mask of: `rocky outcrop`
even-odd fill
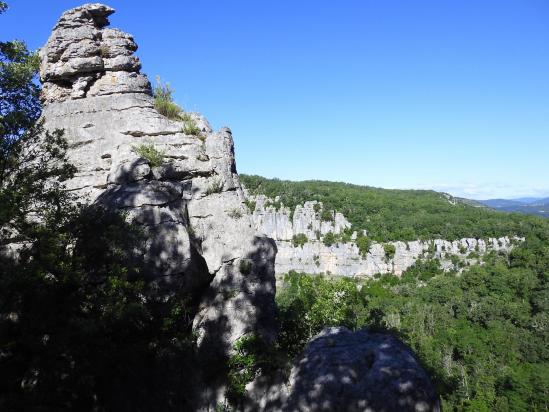
[[[399,276],[419,259],[439,259],[441,265],[444,270],[458,269],[479,262],[479,257],[490,251],[503,252],[508,253],[517,242],[522,242],[523,238],[503,237],[484,239],[466,238],[450,242],[442,239],[435,239],[431,241],[389,242],[396,250],[391,258],[386,251],[383,244],[373,243],[366,255],[361,254],[356,244],[352,242],[335,244],[331,246],[326,246],[320,241],[313,240],[306,243],[302,246],[294,246],[291,241],[277,241],[278,252],[276,263],[276,274],[287,273],[291,270],[313,274],[329,274],[353,277],[371,277],[377,274],[394,274]]]
[[[68,157],[78,170],[74,178],[67,182],[67,188],[82,202],[88,204],[98,203],[115,210],[124,211],[131,222],[141,226],[147,239],[141,253],[146,268],[159,286],[169,288],[176,286],[202,299],[194,322],[200,348],[207,348],[212,358],[230,354],[235,341],[245,334],[253,332],[270,341],[274,340],[274,262],[276,247],[270,238],[257,234],[243,201],[244,197],[236,170],[232,135],[228,127],[214,132],[204,117],[190,113],[200,130],[199,136],[184,134],[182,122],[170,120],[156,112],[149,81],[140,71],[140,61],[133,53],[138,48],[131,35],[108,27],[108,17],[115,10],[102,4],[86,4],[63,13],[41,53],[41,79],[43,83],[43,116],[45,129],[63,129],[69,144]],[[160,154],[160,164],[137,154],[144,144]]]
[[[252,399],[249,410],[314,412],[312,411],[339,411],[343,412],[364,411],[382,411],[439,412],[440,406],[436,391],[429,377],[417,361],[409,348],[389,333],[373,332],[365,330],[354,332],[342,327],[325,329],[308,343],[303,352],[294,363],[288,380],[272,385],[263,385],[259,380],[248,388]]]
[[[44,48],[40,51],[44,126],[48,130],[63,129],[69,144],[68,158],[78,168],[75,177],[65,183],[81,204],[101,204],[111,210],[123,211],[128,220],[141,228],[146,240],[137,252],[142,258],[143,267],[162,293],[176,288],[187,292],[199,303],[194,319],[203,376],[198,386],[206,382],[196,410],[213,410],[224,397],[223,363],[234,351],[234,343],[243,336],[252,333],[270,343],[276,338],[274,265],[277,248],[273,240],[259,233],[246,206],[246,201],[236,169],[232,133],[227,127],[214,132],[205,118],[195,113],[189,114],[200,130],[199,135],[187,135],[182,122],[169,120],[156,111],[148,78],[140,72],[140,63],[134,53],[138,46],[129,34],[108,27],[108,17],[115,10],[102,4],[87,4],[68,11],[61,16]],[[315,410],[320,395],[326,397],[323,405],[363,405],[362,401],[371,402],[372,385],[382,385],[384,393],[406,394],[405,402],[422,405],[421,389],[410,388],[408,380],[400,382],[395,375],[416,379],[412,357],[404,358],[398,342],[374,338],[367,343],[362,335],[343,331],[320,336],[311,343],[292,376],[286,398],[279,398],[291,410],[296,405],[309,402],[305,410]],[[296,231],[309,234],[339,232],[349,227],[349,223],[339,214],[324,222],[312,221],[316,205],[307,205],[294,213],[295,224],[290,232],[275,235],[284,239]],[[326,383],[326,390],[337,386],[345,390],[349,378],[355,383],[347,398],[346,392],[322,394],[309,390],[320,383]],[[349,366],[366,358],[364,369],[346,372],[334,366],[336,361]],[[393,347],[406,368],[399,372],[395,362],[386,359]],[[369,375],[368,368],[379,374],[391,367],[390,378]],[[156,154],[156,160],[143,154],[144,146]],[[339,382],[328,383],[332,374]],[[265,404],[262,409],[274,410]],[[266,220],[263,226],[273,225]]]
[[[419,259],[437,258],[445,270],[455,269],[479,262],[479,257],[491,251],[509,252],[513,246],[525,239],[516,237],[508,237],[481,239],[468,238],[452,241],[437,239],[427,241],[387,242],[394,247],[394,254],[389,255],[384,244],[373,242],[366,254],[361,252],[355,242],[358,233],[353,233],[346,242],[340,241],[328,246],[323,242],[324,236],[329,233],[339,235],[351,229],[351,225],[341,213],[329,212],[330,220],[323,220],[324,208],[321,202],[311,201],[297,206],[293,212],[282,205],[276,205],[278,199],[269,199],[264,196],[253,196],[246,194],[253,201],[252,205],[254,209],[252,215],[255,228],[273,238],[277,245],[278,251],[275,270],[277,274],[287,273],[292,270],[312,274],[329,274],[353,277],[370,277],[376,274],[391,274],[400,275],[410,267]],[[294,237],[301,234],[305,235],[307,240],[302,244],[296,244]]]

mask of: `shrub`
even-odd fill
[[[392,244],[384,244],[383,247],[385,253],[388,259],[392,259],[394,257],[396,250],[395,246]]]
[[[324,235],[323,241],[324,245],[329,246],[331,246],[337,242],[336,236],[335,236],[333,232],[330,231]]]
[[[301,233],[294,235],[292,238],[292,243],[294,247],[299,247],[297,246],[303,247],[304,244],[308,242],[308,240],[307,236],[303,233]]]
[[[198,136],[202,133],[200,129],[197,125],[194,119],[189,116],[185,121],[184,125],[182,129],[182,132],[187,135]]]
[[[165,153],[156,149],[152,143],[148,144],[142,144],[137,146],[133,148],[136,153],[143,158],[148,161],[149,164],[153,167],[159,166],[163,163],[164,159]]]
[[[367,237],[363,235],[359,236],[358,236],[356,240],[356,244],[359,250],[361,255],[366,258],[367,253],[368,253],[371,246],[371,240]]]
[[[209,195],[216,193],[220,193],[223,189],[223,182],[219,179],[215,179],[210,185],[204,194]]]
[[[156,77],[157,83],[153,91],[156,110],[162,115],[172,120],[180,120],[180,116],[182,112],[182,110],[178,105],[174,103],[172,97],[173,89],[170,88],[169,83],[163,84],[161,81],[159,76]]]
[[[330,210],[323,210],[321,214],[321,220],[329,222],[334,221],[334,212]]]
[[[228,384],[226,394],[228,400],[235,410],[241,410],[241,403],[246,392],[246,385],[254,379],[261,372],[266,373],[276,369],[278,365],[278,358],[280,356],[272,345],[268,345],[258,336],[254,334],[249,334],[243,336],[235,342],[233,347],[235,354],[230,357],[227,364],[228,368]]]
[[[255,211],[256,207],[256,202],[251,200],[246,199],[244,202],[247,207],[252,214]]]

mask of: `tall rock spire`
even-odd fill
[[[108,16],[115,12],[113,8],[97,3],[80,6],[65,12],[55,26],[47,43],[40,51],[41,63],[40,75],[43,85],[42,97],[45,102],[60,101],[116,93],[138,92],[151,94],[150,84],[145,75],[139,73],[141,66],[139,59],[132,54],[138,49],[132,36],[119,30],[108,28]]]
[[[46,129],[64,129],[69,145],[68,157],[79,171],[66,185],[84,204],[98,203],[115,210],[123,210],[131,222],[142,227],[147,239],[141,252],[146,268],[159,285],[187,290],[200,304],[194,323],[201,351],[215,370],[224,364],[218,360],[232,353],[235,341],[250,332],[272,341],[275,329],[274,280],[274,263],[276,248],[272,239],[255,233],[236,169],[232,133],[227,127],[214,132],[204,117],[195,113],[187,113],[184,120],[170,120],[157,112],[147,76],[139,73],[140,62],[132,53],[138,48],[131,35],[106,27],[113,8],[99,4],[87,4],[68,11],[62,15],[47,43],[40,53],[44,103],[43,116]],[[141,146],[153,147],[162,161],[155,162],[139,154]],[[188,134],[184,123],[190,119],[196,125],[194,133]]]

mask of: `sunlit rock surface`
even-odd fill
[[[140,61],[134,54],[138,47],[132,36],[117,29],[108,28],[108,17],[115,10],[102,4],[87,4],[65,12],[55,26],[47,43],[40,52],[44,107],[43,114],[46,129],[64,129],[69,145],[68,157],[78,170],[75,177],[67,182],[67,187],[84,204],[99,203],[127,214],[129,220],[143,228],[147,241],[142,252],[146,267],[160,286],[182,288],[201,300],[194,323],[200,347],[207,347],[212,354],[228,355],[232,350],[234,342],[244,334],[254,332],[270,340],[274,340],[274,263],[276,248],[271,239],[258,234],[252,224],[250,213],[243,204],[244,198],[235,164],[233,141],[230,128],[213,131],[205,118],[195,113],[190,114],[201,131],[199,136],[186,135],[183,131],[183,122],[170,120],[156,112],[148,78],[140,72]],[[165,154],[161,165],[156,165],[139,155],[135,149],[144,143]]]

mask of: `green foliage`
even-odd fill
[[[171,295],[158,294],[157,288],[148,286],[148,272],[141,270],[140,257],[132,253],[142,241],[140,232],[126,223],[124,217],[98,208],[80,210],[64,208],[57,216],[61,223],[42,226],[36,240],[22,255],[18,261],[0,259],[0,313],[10,315],[0,317],[0,341],[3,355],[0,361],[0,410],[32,410],[39,406],[49,410],[49,405],[60,405],[69,410],[165,410],[174,404],[185,410],[191,396],[177,390],[183,385],[192,385],[192,378],[189,371],[194,369],[194,339],[191,333],[192,319],[188,298],[174,290]]]
[[[231,404],[238,408],[240,406],[246,392],[246,385],[250,382],[257,376],[259,372],[267,373],[276,366],[276,359],[277,355],[274,348],[265,344],[261,338],[254,334],[249,334],[242,337],[236,341],[233,347],[236,353],[228,359],[228,384],[226,394],[227,398]]]
[[[294,235],[292,238],[292,243],[294,247],[298,247],[299,246],[301,247],[308,242],[308,239],[306,235],[302,233],[301,233]]]
[[[372,242],[368,237],[363,235],[359,235],[356,239],[356,244],[359,250],[361,255],[364,257],[366,257],[369,250],[371,246]]]
[[[266,199],[264,206],[265,208],[272,207],[277,211],[281,209],[283,207],[283,203],[280,200]]]
[[[0,247],[20,241],[17,260],[0,252],[0,396],[0,410],[12,411],[25,410],[188,410],[193,391],[194,343],[188,299],[175,288],[170,295],[160,294],[157,285],[149,285],[150,275],[138,251],[143,242],[140,231],[126,223],[124,216],[97,207],[81,208],[74,206],[69,192],[64,190],[63,181],[73,176],[75,169],[66,159],[67,143],[61,130],[46,133],[37,121],[41,112],[37,82],[38,57],[27,50],[23,42],[0,42]],[[181,386],[189,388],[189,392],[180,391]]]
[[[223,182],[219,179],[214,179],[206,190],[205,195],[209,195],[217,193],[221,193],[223,189]]]
[[[396,250],[395,246],[393,244],[387,243],[388,244],[383,244],[383,248],[386,256],[388,259],[392,259],[394,257]]]
[[[161,81],[159,76],[156,77],[157,83],[153,91],[155,106],[156,110],[162,115],[172,120],[181,120],[182,109],[178,105],[173,102],[173,98],[172,96],[173,90],[168,83],[164,84]]]
[[[284,277],[284,286],[277,294],[276,300],[279,311],[280,331],[279,342],[280,346],[291,358],[299,354],[308,340],[321,331],[324,326],[336,326],[340,325],[355,328],[361,320],[361,314],[360,309],[365,305],[355,282],[346,278],[341,278],[333,281],[321,276],[309,276],[292,271]]]
[[[326,233],[323,238],[322,240],[324,245],[329,247],[330,246],[331,246],[338,242],[336,241],[338,240],[336,236],[333,232],[329,231],[331,232]]]
[[[41,113],[37,75],[39,64],[38,56],[28,51],[24,43],[20,41],[0,42],[0,246],[13,242],[34,243],[44,228],[37,221],[49,222],[54,228],[61,224],[60,211],[71,196],[63,189],[62,182],[74,175],[75,168],[67,162],[66,151],[68,146],[61,130],[47,132],[43,129],[42,122],[37,122]],[[32,213],[34,220],[28,219]]]
[[[140,156],[146,160],[147,160],[151,167],[156,167],[161,166],[164,160],[165,153],[155,148],[155,146],[151,143],[147,144],[141,144],[137,146],[133,147],[134,151]]]
[[[184,112],[182,108],[175,103],[172,96],[173,90],[168,83],[163,84],[161,81],[159,76],[156,77],[157,83],[153,91],[156,110],[162,115],[172,120],[185,122],[181,130],[183,134],[200,137],[201,135],[201,130],[197,125],[195,120],[190,113]]]
[[[256,207],[256,202],[248,199],[247,198],[244,202],[249,211],[252,213],[255,211]]]
[[[202,133],[200,129],[197,125],[195,120],[192,117],[188,116],[184,123],[184,125],[182,129],[182,132],[187,135],[198,136]]]
[[[284,286],[276,292],[280,323],[280,345],[290,355],[298,354],[308,340],[325,326],[341,324],[354,329],[366,326],[392,330],[411,347],[432,376],[442,398],[444,411],[545,410],[548,389],[549,353],[547,349],[547,320],[549,288],[547,284],[549,269],[549,231],[541,230],[531,233],[526,242],[512,251],[509,257],[495,254],[486,255],[484,264],[472,266],[460,274],[442,272],[438,260],[419,260],[400,277],[386,275],[360,283],[346,279],[331,279],[294,273],[286,275]]]
[[[401,279],[401,283],[414,283],[417,281],[426,281],[436,276],[443,275],[443,271],[440,266],[440,261],[437,259],[425,259],[427,260],[418,259],[413,266],[409,268],[402,274]]]
[[[352,240],[352,236],[353,232],[352,228],[346,228],[348,229],[344,229],[342,233],[340,233],[340,241],[343,243],[350,243]]]
[[[240,175],[241,180],[252,194],[263,194],[270,198],[280,197],[280,201],[292,210],[299,204],[314,200],[322,202],[325,210],[331,210],[343,213],[358,233],[365,229],[373,241],[384,242],[400,240],[407,241],[419,239],[425,240],[438,238],[453,240],[469,237],[480,238],[508,236],[514,235],[523,236],[542,227],[549,232],[549,220],[537,217],[508,213],[503,213],[480,207],[475,207],[459,201],[451,202],[441,193],[422,190],[390,190],[335,182],[317,181],[308,181],[294,182],[275,179],[268,179],[258,176]]]
[[[330,210],[324,209],[321,214],[321,220],[329,222],[334,221],[334,212]]]

